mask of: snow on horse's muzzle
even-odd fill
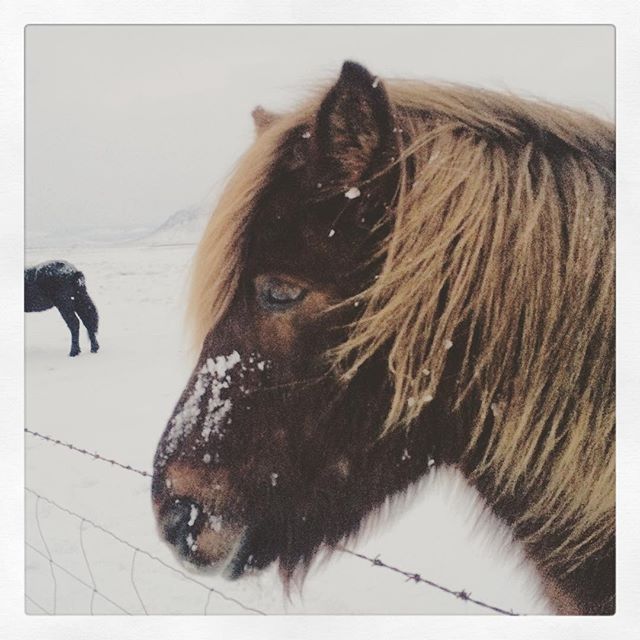
[[[188,500],[177,498],[168,507],[162,519],[163,536],[176,550],[181,557],[189,560],[197,549],[196,539],[204,524],[202,508],[198,505]]]
[[[156,451],[152,489],[152,500],[160,534],[172,546],[179,558],[195,566],[216,568],[231,578],[241,576],[245,569],[245,556],[249,558],[246,515],[243,511],[243,501],[238,492],[238,478],[231,477],[238,464],[230,465],[226,459],[230,450],[244,449],[238,444],[251,439],[250,422],[240,440],[238,434],[242,429],[243,419],[252,414],[252,394],[261,389],[272,365],[254,351],[242,356],[235,350],[229,353],[210,357],[203,355],[165,429]],[[267,473],[266,482],[271,482]]]

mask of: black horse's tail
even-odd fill
[[[89,331],[97,334],[98,328],[98,322],[99,318],[97,309],[87,290],[84,274],[78,270],[75,275],[75,294],[74,299],[76,312]]]

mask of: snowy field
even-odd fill
[[[232,583],[216,576],[188,572],[158,538],[151,509],[149,478],[26,434],[26,609],[28,613],[94,614],[204,614],[292,613],[483,614],[491,611],[340,551],[314,566],[301,592],[285,597],[274,569]],[[191,361],[183,331],[184,295],[193,245],[149,246],[131,245],[27,250],[26,264],[57,258],[70,261],[85,272],[88,290],[100,311],[99,354],[90,354],[87,336],[81,326],[81,356],[69,359],[69,332],[56,310],[27,314],[26,319],[25,427],[138,469],[150,471],[155,446],[189,373]],[[483,514],[477,498],[454,471],[437,470],[408,497],[370,524],[353,550],[438,583],[504,609],[524,613],[550,613],[535,575],[497,522]]]

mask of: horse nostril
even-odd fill
[[[183,556],[188,557],[198,549],[195,540],[202,527],[204,520],[202,508],[197,504],[189,500],[183,499],[176,499],[167,509],[163,518],[163,526],[164,534],[168,542],[175,546]]]

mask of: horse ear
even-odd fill
[[[260,104],[253,109],[251,113],[253,118],[256,134],[258,135],[270,126],[277,118],[277,114],[266,110]]]
[[[395,154],[396,143],[395,139],[393,111],[383,83],[362,66],[356,63],[348,61],[343,64],[340,76],[323,101],[318,112],[316,120],[318,146],[322,158],[326,160],[331,168],[339,173],[342,179],[359,180],[371,166]]]

